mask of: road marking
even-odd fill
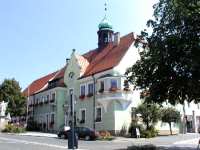
[[[54,148],[67,149],[68,147],[67,146],[63,146],[50,144],[45,143],[33,142],[28,141],[24,140],[16,140],[18,139],[8,138],[0,137],[0,140],[5,140],[6,141],[19,143],[26,144],[31,144],[43,146],[54,147]]]

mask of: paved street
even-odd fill
[[[158,138],[148,139],[143,139],[117,138],[116,140],[110,141],[79,141],[79,149],[90,150],[118,150],[123,149],[134,144],[138,145],[143,144],[154,144],[159,146],[170,147],[177,147],[181,148],[185,150],[192,150],[196,149],[199,135],[197,134],[188,134],[186,135],[170,136],[156,137]],[[26,149],[33,150],[56,150],[67,149],[67,140],[60,139],[53,137],[47,137],[25,136],[21,136],[17,135],[0,133],[0,150],[28,150]]]

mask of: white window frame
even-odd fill
[[[45,100],[44,96],[42,96],[41,101],[42,102],[46,101]]]
[[[51,100],[53,98],[53,94],[55,94],[55,101],[56,99],[56,91],[55,91],[51,93]]]
[[[82,119],[82,111],[85,111],[85,122],[83,123],[86,123],[86,108],[81,108],[79,112],[79,118],[80,120],[79,121],[83,120]]]
[[[48,93],[46,96],[46,100],[48,103],[50,99],[50,95]]]
[[[95,109],[95,123],[102,123],[103,117],[103,115],[102,106],[96,106]],[[101,108],[101,121],[96,121],[97,117],[97,109],[100,108]]]
[[[87,82],[87,92],[86,93],[88,96],[89,92],[89,85],[92,84],[93,84],[93,89],[92,93],[94,94],[94,83],[93,82],[89,82],[88,84]]]
[[[86,97],[86,92],[87,92],[86,88],[86,84],[80,84],[80,96],[82,96],[81,93],[81,87],[84,86],[85,86],[85,95]]]
[[[101,90],[101,82],[103,82],[104,84],[104,90],[105,92],[105,80],[99,80],[99,90],[97,91]]]

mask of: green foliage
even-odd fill
[[[150,138],[154,137],[158,135],[158,131],[152,126],[151,126],[147,129],[146,129],[140,124],[135,123],[137,122],[132,122],[130,126],[128,132],[129,130],[129,134],[130,133],[137,128],[139,129],[140,133],[140,137],[145,138]],[[133,137],[134,137],[134,135],[132,135]],[[135,138],[136,136],[135,134]]]
[[[141,114],[141,119],[142,117],[143,122],[146,126],[146,128],[147,130],[151,128],[153,126],[159,121],[160,117],[160,108],[157,104],[153,103],[151,104],[145,103],[143,103],[139,105],[136,109],[136,113]]]
[[[5,79],[0,86],[0,98],[1,102],[3,100],[7,102],[9,102],[8,105],[7,112],[10,112],[11,116],[21,116],[25,114],[26,112],[26,104],[25,97],[22,95],[21,90],[21,89],[18,82],[14,79]]]
[[[136,42],[136,45],[139,49],[141,59],[137,61],[135,65],[128,69],[126,73],[129,81],[133,83],[139,88],[145,91],[149,91],[148,100],[153,101],[157,103],[161,103],[167,100],[172,104],[183,103],[185,99],[190,102],[190,101],[195,100],[196,102],[200,101],[199,90],[200,92],[200,44],[200,0],[160,0],[154,7],[154,20],[149,20],[147,23],[148,27],[151,27],[154,31],[149,35],[146,30],[142,31]]]
[[[162,121],[168,123],[170,128],[170,132],[172,136],[172,134],[171,123],[174,122],[175,123],[179,122],[181,118],[180,117],[180,112],[176,110],[177,109],[170,107],[172,108],[168,107],[170,108],[164,108],[160,111],[162,112],[161,115],[162,113],[161,119]]]
[[[9,124],[7,125],[6,126],[4,130],[2,130],[2,132],[15,133],[21,133],[25,132],[25,128],[24,127],[16,126],[18,125]]]
[[[133,130],[137,128],[139,129],[139,131],[145,130],[144,129],[142,125],[137,123],[138,122],[132,121],[129,127],[128,132],[131,133],[132,131]]]
[[[128,147],[127,150],[157,150],[156,146],[152,145],[135,145]]]
[[[161,111],[162,116],[161,119],[163,122],[167,122],[167,123],[171,122],[175,122],[176,123],[180,121],[180,112],[176,110],[177,109],[170,107],[172,108],[168,107],[170,108],[163,108]]]
[[[98,140],[109,141],[113,140],[115,138],[109,133],[111,132],[105,131],[100,131],[99,134]]]
[[[158,131],[152,126],[151,127],[145,130],[143,129],[144,130],[140,130],[141,137],[144,138],[149,138],[156,137],[158,135]]]

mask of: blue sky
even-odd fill
[[[104,16],[104,6],[105,0],[0,0],[0,77],[0,81],[6,78],[15,78],[23,89],[34,80],[63,67],[65,63],[65,59],[69,57],[73,48],[75,48],[78,53],[82,54],[97,47],[97,35],[98,25]],[[109,0],[108,11],[108,17],[114,28],[114,31],[119,31],[122,36],[131,32],[139,33],[142,29],[146,28],[145,24],[148,19],[152,17],[153,12],[152,5],[158,1],[156,0]]]

